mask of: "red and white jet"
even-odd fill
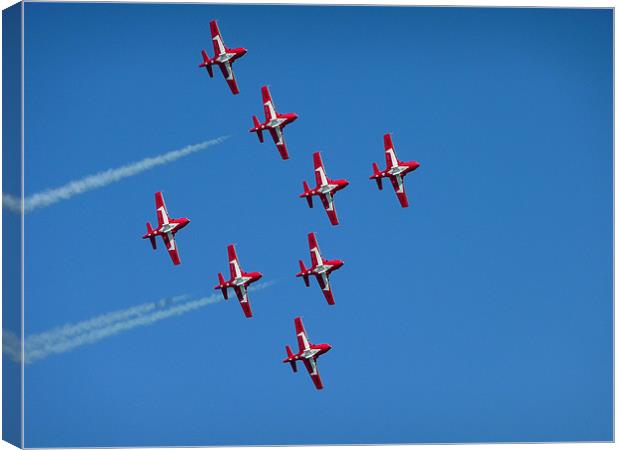
[[[284,127],[296,120],[299,116],[294,113],[287,113],[283,114],[277,113],[267,85],[261,88],[266,121],[261,124],[256,116],[253,117],[254,128],[250,129],[250,132],[256,132],[260,143],[264,142],[263,131],[267,129],[270,133],[283,160],[289,159],[288,153],[284,139],[283,132]]]
[[[323,260],[318,245],[316,238],[315,233],[311,231],[308,235],[312,267],[306,268],[302,260],[299,261],[301,271],[295,277],[303,277],[306,286],[309,287],[309,276],[314,275],[323,292],[328,304],[333,305],[335,304],[329,281],[329,277],[332,271],[339,269],[345,263],[341,260]]]
[[[306,181],[303,182],[304,192],[298,196],[306,199],[310,208],[313,208],[313,196],[319,196],[322,203],[333,226],[339,224],[333,197],[336,192],[347,187],[349,183],[346,179],[336,180],[332,180],[327,177],[324,166],[322,161],[320,152],[315,152],[313,156],[316,185],[315,189],[310,189]]]
[[[382,189],[382,178],[387,177],[390,179],[400,203],[403,208],[408,207],[408,200],[405,192],[403,179],[406,174],[415,170],[420,166],[420,163],[415,161],[407,162],[401,162],[396,156],[390,133],[384,134],[384,143],[386,162],[386,170],[380,171],[376,163],[373,163],[373,174],[369,179],[375,179],[380,190]]]
[[[297,354],[294,355],[289,345],[286,345],[287,358],[283,360],[283,363],[290,363],[292,368],[293,372],[297,372],[297,368],[296,361],[302,360],[317,389],[323,389],[323,384],[318,371],[317,362],[318,358],[331,349],[331,344],[311,344],[308,339],[302,321],[300,317],[295,317],[295,323],[296,333],[298,342],[299,350]]]
[[[260,279],[263,275],[259,272],[245,272],[240,268],[240,264],[233,244],[228,246],[228,255],[230,270],[230,280],[226,281],[221,273],[218,273],[219,284],[213,289],[220,289],[225,299],[228,300],[228,288],[233,288],[239,301],[244,313],[247,318],[252,317],[252,313],[248,296],[248,289],[249,285]]]
[[[156,236],[161,236],[165,244],[169,254],[174,264],[177,265],[181,263],[175,240],[175,234],[191,221],[187,218],[182,218],[174,219],[169,217],[162,193],[156,191],[155,200],[158,223],[158,227],[154,231],[149,221],[147,224],[147,233],[142,238],[144,239],[149,238],[153,249],[156,249]]]
[[[243,48],[235,48],[231,49],[226,47],[216,21],[212,20],[210,23],[210,28],[215,54],[213,59],[209,58],[205,50],[202,50],[203,63],[198,66],[206,68],[211,78],[213,77],[213,65],[215,64],[219,66],[223,75],[227,82],[233,94],[238,94],[239,90],[237,84],[232,68],[232,62],[246,54],[247,49]]]

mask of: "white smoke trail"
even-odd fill
[[[102,187],[153,168],[170,162],[220,143],[229,137],[224,136],[218,138],[189,146],[153,157],[146,158],[140,161],[116,168],[103,171],[68,183],[63,186],[37,193],[25,198],[23,203],[23,211],[27,213],[39,208],[46,207],[62,200],[68,199],[88,191]],[[3,207],[18,213],[22,211],[22,206],[19,198],[3,193]]]
[[[104,339],[138,327],[147,326],[154,324],[164,319],[181,315],[223,300],[219,293],[193,300],[189,300],[187,295],[180,296],[140,305],[124,310],[106,314],[84,321],[55,328],[49,331],[29,336],[25,339],[24,348],[24,363],[28,364],[48,357],[54,354],[64,353],[85,345],[96,343]],[[17,362],[21,362],[21,350],[19,338],[9,331],[3,330],[3,353],[11,359]],[[251,291],[257,291],[273,285],[275,282],[264,282],[250,288]]]

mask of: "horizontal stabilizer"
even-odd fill
[[[307,288],[310,284],[309,281],[309,277],[307,273],[307,269],[305,266],[304,262],[301,260],[299,260],[300,271],[301,272],[297,274],[298,278],[299,276],[303,277],[304,282]]]
[[[294,357],[294,355],[290,347],[291,346],[286,345],[287,359],[286,361],[290,363],[292,368],[293,372],[297,372],[297,367],[296,362],[297,361],[293,360],[290,359]]]
[[[211,78],[213,78],[212,62],[208,56],[205,50],[202,50],[203,63],[200,64],[199,67],[205,67]]]
[[[379,190],[382,190],[382,182],[381,173],[376,163],[373,163],[373,175],[369,178],[373,179],[374,178],[377,184]]]
[[[308,185],[306,181],[303,182],[304,194],[306,199],[309,207],[312,208],[313,208],[313,199],[311,195],[308,195],[308,194],[310,190]]]
[[[259,142],[263,143],[264,141],[263,131],[260,129],[260,125],[261,125],[257,117],[253,115],[253,121],[254,127],[252,131],[256,131],[258,136]]]
[[[226,287],[224,287],[226,282],[222,274],[223,273],[218,273],[219,288],[221,289],[222,293],[223,296],[225,300],[228,300],[228,292]]]
[[[156,237],[154,236],[149,236],[150,241],[153,249],[156,249]],[[147,231],[147,235],[151,235],[152,232],[153,234],[153,230],[151,225],[150,222],[148,222],[146,223]]]

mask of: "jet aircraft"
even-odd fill
[[[340,268],[345,263],[341,260],[324,260],[321,255],[316,238],[315,232],[308,233],[308,239],[312,264],[311,268],[306,268],[302,260],[299,260],[300,272],[296,274],[296,277],[302,277],[306,286],[309,287],[309,275],[315,276],[328,304],[334,305],[335,303],[329,280],[331,272]]]
[[[382,171],[379,170],[377,164],[373,162],[373,174],[369,179],[375,179],[378,187],[382,191],[382,178],[387,177],[390,179],[399,201],[403,208],[408,207],[408,201],[404,187],[404,176],[409,173],[417,169],[420,165],[418,161],[404,162],[397,159],[390,133],[384,134],[384,143],[386,163],[386,169]]]
[[[263,86],[261,90],[266,120],[261,124],[256,116],[253,116],[254,127],[249,132],[256,132],[260,143],[264,142],[263,131],[267,130],[271,135],[274,142],[281,156],[281,158],[285,160],[289,158],[287,148],[284,140],[283,131],[284,127],[296,120],[299,116],[294,113],[287,113],[283,114],[277,113],[269,90],[267,86]]]
[[[219,284],[213,289],[221,289],[224,299],[228,300],[228,288],[233,288],[239,301],[244,313],[247,318],[252,317],[252,313],[248,296],[248,289],[249,285],[260,279],[263,275],[259,272],[245,272],[241,269],[234,245],[232,244],[228,246],[228,255],[230,271],[230,279],[226,282],[221,272],[218,275]]]
[[[318,370],[317,363],[318,358],[323,354],[328,352],[331,348],[331,344],[313,344],[309,342],[307,335],[302,322],[301,317],[296,317],[294,320],[299,349],[298,353],[294,354],[289,345],[286,345],[287,358],[283,359],[283,363],[290,363],[293,372],[297,372],[297,361],[302,361],[311,377],[316,389],[320,390],[324,387]]]
[[[234,95],[239,94],[239,90],[237,84],[232,67],[234,61],[246,54],[247,49],[243,48],[229,48],[225,46],[223,39],[215,19],[210,22],[210,28],[215,54],[211,60],[204,49],[202,51],[203,62],[198,66],[201,68],[206,68],[208,73],[211,78],[213,77],[213,64],[218,65],[230,89]]]
[[[144,239],[149,238],[153,249],[156,249],[156,236],[161,236],[175,266],[181,263],[174,235],[191,221],[187,218],[182,218],[174,219],[169,217],[162,193],[157,191],[155,194],[155,200],[158,223],[157,229],[153,229],[149,221],[147,224],[147,233],[142,238]]]
[[[316,185],[315,189],[310,189],[306,181],[303,182],[304,192],[298,196],[306,199],[310,208],[314,207],[312,197],[318,195],[326,211],[331,224],[335,225],[339,224],[333,197],[337,191],[344,189],[349,183],[346,179],[334,180],[328,178],[323,164],[320,152],[315,152],[313,156]]]

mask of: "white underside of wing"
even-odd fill
[[[323,291],[329,291],[330,289],[329,283],[329,279],[326,273],[322,273],[321,275],[323,282],[324,286]]]
[[[226,70],[227,74],[225,79],[228,80],[232,80],[233,78],[233,74],[231,65],[229,62],[225,62],[224,66]]]
[[[396,191],[398,193],[403,193],[403,181],[401,176],[399,175],[398,175],[395,177],[397,184],[398,187]]]
[[[218,56],[219,56],[226,53],[225,47],[223,42],[221,36],[217,35],[212,38],[214,42],[214,43],[216,43],[218,50]]]
[[[302,332],[297,335],[302,338],[304,352],[310,349],[310,346],[307,338],[305,333],[303,332]]]
[[[311,249],[311,252],[314,253],[315,257],[317,261],[317,266],[321,266],[323,265],[323,261],[318,248],[319,247],[315,247]]]
[[[390,168],[392,168],[396,166],[398,166],[398,161],[397,159],[393,148],[390,148],[386,150],[386,152],[390,159]]]
[[[231,261],[230,262],[233,268],[233,278],[235,278],[236,279],[241,277],[241,272],[239,264],[237,260],[236,259]]]
[[[325,172],[323,167],[319,167],[314,170],[319,173],[320,178],[321,182],[321,186],[325,186],[329,184],[328,183]]]
[[[168,251],[172,251],[176,249],[176,245],[174,236],[171,232],[167,233],[167,237],[169,242],[168,247]]]
[[[165,206],[162,206],[157,209],[157,211],[159,211],[161,213],[163,224],[167,224],[169,223],[169,219]]]
[[[325,194],[325,197],[327,200],[328,205],[326,209],[328,211],[332,211],[334,210],[333,199],[332,194],[328,192],[329,193]]]

